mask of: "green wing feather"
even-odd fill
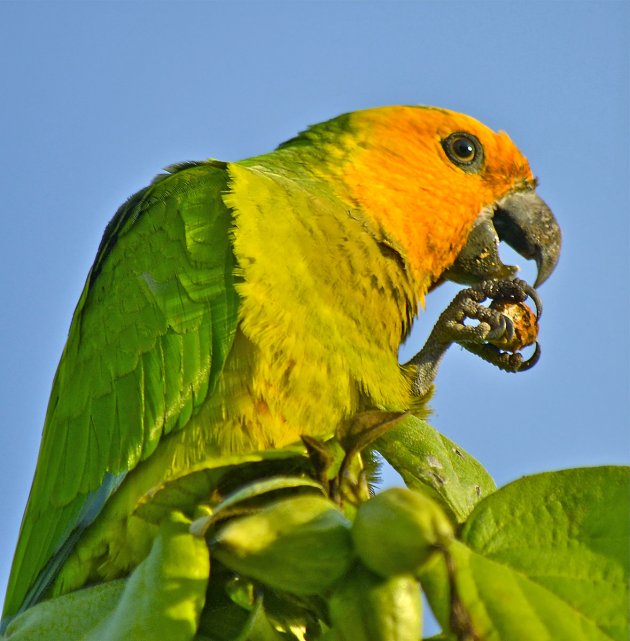
[[[121,207],[108,226],[75,312],[68,338],[52,388],[36,473],[22,525],[5,600],[4,616],[10,616],[36,602],[50,584],[84,528],[92,522],[128,472],[153,453],[163,435],[183,428],[213,389],[234,339],[239,301],[234,286],[234,257],[231,244],[232,213],[221,200],[227,186],[226,164],[210,161],[176,166]]]

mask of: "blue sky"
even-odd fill
[[[625,2],[395,2],[374,2],[0,2],[0,153],[3,233],[0,238],[2,304],[0,429],[0,596],[3,592],[34,467],[50,387],[74,308],[105,225],[119,204],[169,163],[212,156],[230,161],[269,150],[307,125],[355,109],[388,104],[433,104],[469,113],[495,129],[505,129],[525,153],[540,181],[539,192],[553,209],[564,231],[564,249],[556,274],[540,289],[545,306],[540,337],[543,359],[531,372],[508,376],[456,347],[447,355],[437,380],[432,423],[484,463],[499,484],[543,470],[629,461],[629,190],[629,4]],[[447,286],[433,293],[402,354],[407,358],[420,347],[435,319],[458,288]]]

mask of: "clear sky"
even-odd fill
[[[596,2],[395,2],[374,2],[0,2],[0,181],[2,229],[0,237],[2,358],[0,366],[0,602],[3,595],[21,517],[32,478],[50,386],[73,311],[105,225],[120,203],[170,163],[211,156],[230,161],[266,151],[308,125],[354,109],[390,104],[431,104],[469,113],[495,129],[505,129],[525,153],[540,181],[539,192],[553,209],[564,231],[563,254],[557,271],[541,289],[545,307],[541,328],[542,360],[532,371],[518,375],[504,374],[456,347],[447,355],[438,377],[432,423],[484,463],[499,484],[543,470],[629,461],[629,148],[629,3],[600,0]],[[457,287],[445,287],[432,294],[403,353],[406,358],[416,351]]]

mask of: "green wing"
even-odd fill
[[[225,163],[209,162],[176,166],[122,206],[108,225],[76,310],[52,388],[37,467],[16,550],[4,608],[4,616],[10,616],[36,602],[49,586],[85,527],[91,523],[128,472],[152,454],[164,434],[183,428],[212,390],[232,344],[237,324],[238,298],[234,285],[234,258],[231,245],[232,212],[223,204],[222,195],[228,188]]]

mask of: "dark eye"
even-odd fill
[[[442,140],[442,145],[446,154],[450,161],[464,170],[470,172],[476,172],[481,169],[483,162],[483,148],[477,138],[471,134],[460,132],[456,132]]]

